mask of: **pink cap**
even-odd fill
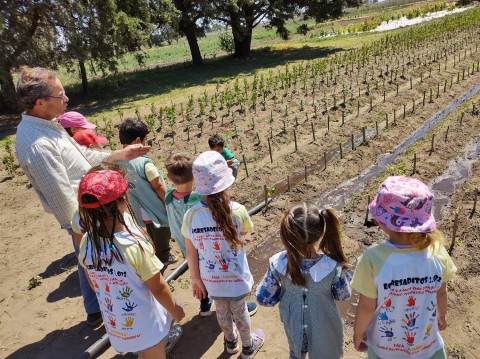
[[[197,159],[193,162],[192,169],[196,187],[195,191],[201,195],[209,195],[221,192],[231,186],[235,180],[235,178],[232,174],[232,169],[228,167],[226,160],[224,159],[222,155],[215,151],[206,151],[199,155]]]
[[[81,130],[77,132],[73,135],[74,140],[81,145],[89,147],[90,146],[95,143],[104,144],[108,142],[107,138],[98,136],[92,131],[88,129],[84,129],[86,130]]]
[[[65,128],[76,128],[93,129],[97,126],[87,121],[87,119],[81,114],[77,112],[74,111],[70,111],[63,114],[57,118],[60,124]]]
[[[432,213],[432,208],[434,196],[424,183],[414,178],[402,176],[390,176],[381,184],[378,192],[373,200],[369,205],[369,210],[374,219],[380,224],[396,232],[415,233],[427,233],[436,229],[436,224],[435,219]]]

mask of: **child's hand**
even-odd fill
[[[367,350],[367,346],[364,342],[365,338],[362,334],[362,336],[354,335],[354,345],[356,350],[360,352],[364,352]]]
[[[176,303],[175,305],[175,309],[174,313],[170,313],[170,314],[173,319],[174,323],[179,323],[185,316],[184,310],[183,309],[180,305]]]
[[[438,315],[437,317],[438,325],[438,329],[441,331],[445,330],[447,327],[447,323],[446,318],[447,317]]]
[[[231,167],[233,164],[233,159],[228,160],[226,161],[228,166]]]
[[[207,297],[207,293],[204,285],[202,280],[200,279],[192,279],[192,286],[193,296],[198,299],[200,300],[205,298]]]

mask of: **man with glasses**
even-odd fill
[[[25,111],[22,115],[22,119],[17,129],[15,149],[20,166],[23,170],[36,191],[46,211],[54,215],[63,229],[67,230],[71,236],[75,251],[78,255],[78,244],[74,239],[71,224],[72,217],[78,209],[77,193],[80,179],[92,166],[97,165],[104,161],[113,162],[132,159],[147,153],[150,147],[139,144],[130,146],[112,152],[95,150],[78,145],[55,119],[65,111],[69,100],[60,81],[54,72],[44,68],[36,67],[23,69],[17,84],[16,94],[19,102]],[[87,325],[97,326],[102,320],[98,303],[95,294],[89,285],[83,268],[79,267],[80,286],[87,315]]]

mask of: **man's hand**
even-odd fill
[[[130,160],[144,155],[148,153],[151,148],[150,146],[144,146],[140,144],[132,144],[134,145],[129,145],[124,148],[120,150],[113,151],[107,161],[110,162],[115,162],[121,160]]]

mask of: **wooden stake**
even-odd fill
[[[324,152],[324,170],[328,169],[327,168],[327,152]]]
[[[386,120],[386,127],[384,128],[388,129],[388,113],[384,114],[386,115],[385,122]]]
[[[287,191],[290,191],[291,189],[290,182],[290,178],[291,177],[287,176]]]
[[[328,114],[327,119],[327,132],[330,131],[330,117]]]
[[[268,144],[269,154],[271,162],[272,163],[273,163],[273,159],[271,147],[271,143],[269,138],[266,140],[268,140]]]
[[[417,157],[416,153],[414,153],[413,166],[412,175],[413,175],[417,173],[416,167],[417,161]]]
[[[478,195],[478,188],[475,189],[474,197],[474,201],[472,210],[469,218],[471,219],[476,211],[476,207]]]
[[[353,152],[355,149],[354,136],[352,133],[351,138],[351,146]]]
[[[456,239],[456,236],[458,224],[458,218],[459,214],[458,213],[458,208],[455,213],[454,223],[453,230],[452,239],[448,252],[450,256],[452,254]]]
[[[378,125],[378,121],[375,122],[376,130],[376,136],[378,136],[379,132]]]
[[[305,182],[309,181],[308,180],[308,173],[307,166],[305,166],[304,173],[305,178]]]
[[[245,165],[246,176],[249,177],[248,169],[247,166],[247,162],[245,158],[245,155],[241,155],[243,156],[244,167]]]
[[[367,144],[366,137],[366,127],[363,127],[362,130],[363,141],[363,145],[366,145]]]
[[[365,217],[364,224],[366,226],[368,222],[369,213],[369,209],[368,206],[370,203],[370,195],[368,195],[367,201],[367,205]]]
[[[448,139],[449,127],[448,125],[447,128],[445,135],[445,141],[446,143]]]
[[[311,127],[313,139],[313,143],[314,142],[316,141],[315,130],[314,125],[312,120],[311,125]]]
[[[265,209],[267,209],[268,205],[268,193],[267,186],[268,185],[264,184],[264,197]]]
[[[295,151],[296,153],[298,149],[297,144],[296,130],[293,130],[294,138],[295,147]]]
[[[339,149],[340,159],[343,159],[343,154],[342,143],[339,144]]]
[[[342,111],[342,119],[341,126],[343,126],[344,125],[345,115],[344,111]]]

